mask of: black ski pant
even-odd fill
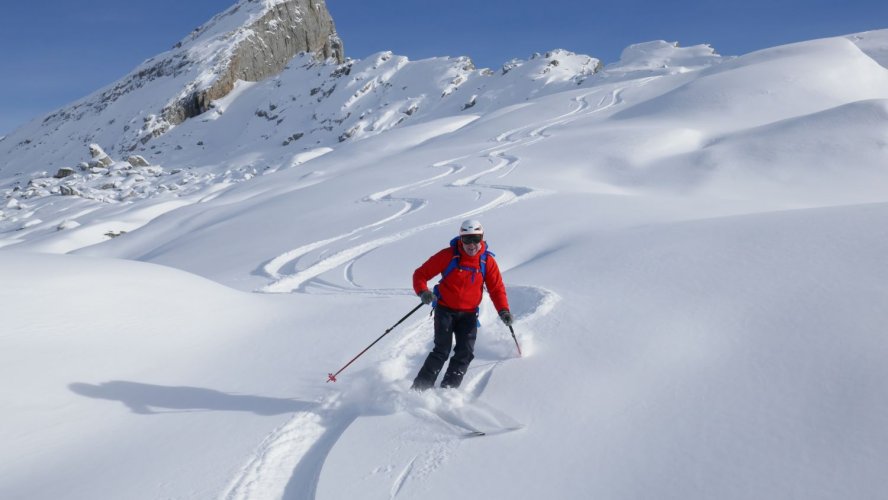
[[[434,348],[427,357],[413,384],[414,389],[424,390],[433,387],[438,375],[448,358],[455,338],[454,352],[441,383],[441,387],[459,387],[470,363],[474,358],[474,346],[477,335],[478,312],[466,312],[456,311],[439,305],[435,308],[434,323]]]

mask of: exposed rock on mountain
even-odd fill
[[[27,137],[14,144],[10,152],[20,153],[32,150],[40,161],[51,165],[61,156],[70,156],[85,144],[97,142],[109,145],[112,152],[133,151],[179,124],[210,109],[212,102],[229,94],[238,80],[256,82],[277,74],[298,54],[305,53],[319,60],[340,63],[344,61],[343,45],[337,34],[324,0],[241,0],[234,5],[195,30],[168,51],[147,60],[125,77],[98,92],[23,127],[13,134]],[[71,151],[48,151],[40,145],[59,135],[67,136],[72,145]],[[91,122],[88,127],[81,126],[85,120]]]
[[[96,167],[107,167],[114,163],[114,162],[101,147],[97,144],[90,144],[89,149],[90,154]]]
[[[202,86],[200,81],[192,82],[191,87],[197,87],[163,111],[163,116],[169,123],[174,125],[210,109],[212,101],[225,96],[233,89],[236,80],[259,81],[280,72],[295,55],[301,52],[313,53],[320,59],[334,59],[341,64],[344,60],[343,45],[337,34],[331,17],[323,0],[285,0],[266,10],[263,15],[251,23],[226,36],[245,35],[231,47],[231,53],[227,63],[210,84]],[[204,29],[198,29],[191,37],[198,38]]]

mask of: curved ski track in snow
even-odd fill
[[[488,175],[504,170],[498,177],[503,179],[518,166],[520,158],[505,153],[515,148],[532,144],[546,138],[546,129],[563,125],[588,115],[605,111],[623,102],[621,95],[626,88],[619,87],[602,96],[596,105],[590,104],[589,98],[603,92],[600,88],[571,99],[577,104],[575,108],[562,115],[548,119],[539,124],[521,127],[508,131],[496,137],[497,144],[474,154],[435,163],[433,167],[449,166],[448,171],[413,183],[389,188],[366,196],[360,201],[369,202],[383,202],[400,201],[405,205],[396,213],[373,223],[334,237],[304,245],[270,259],[262,268],[273,282],[260,288],[259,292],[276,293],[305,292],[305,285],[325,273],[341,266],[346,266],[346,280],[356,288],[346,289],[353,292],[379,294],[392,294],[391,290],[368,290],[357,286],[348,274],[358,258],[381,246],[397,242],[427,229],[459,221],[543,192],[534,188],[492,184],[481,184],[479,180]],[[342,250],[324,258],[319,258],[303,270],[296,270],[296,264],[308,253],[348,238],[358,238],[363,234],[422,209],[429,202],[413,198],[396,198],[391,195],[399,192],[426,186],[469,169],[459,161],[486,157],[494,163],[492,167],[452,181],[445,187],[467,187],[502,191],[501,195],[491,202],[471,210],[442,219],[434,221]],[[640,87],[660,77],[652,77],[638,81],[635,86]],[[294,269],[290,274],[282,275],[281,270],[287,267]],[[329,283],[319,283],[320,287],[329,288]]]
[[[269,277],[277,280],[281,279],[280,270],[286,265],[297,260],[304,255],[312,251],[330,244],[355,235],[363,231],[381,226],[406,214],[420,209],[428,202],[424,200],[410,199],[403,199],[404,206],[399,212],[368,225],[357,228],[349,232],[327,239],[311,243],[284,253],[268,261],[262,268]],[[377,202],[385,200],[391,200],[391,194],[398,191],[428,184],[438,179],[452,174],[454,170],[449,171],[415,183],[393,188],[366,196],[362,201]],[[265,286],[259,291],[275,292],[275,283]]]
[[[405,327],[395,344],[388,349],[388,358],[373,367],[351,372],[354,380],[368,380],[368,386],[333,391],[321,405],[322,410],[299,412],[288,422],[268,435],[221,497],[227,500],[262,498],[282,498],[290,500],[314,500],[325,460],[347,428],[362,415],[394,414],[406,411],[419,418],[442,422],[462,432],[454,432],[451,438],[440,441],[425,455],[414,456],[393,474],[389,498],[394,499],[408,482],[420,480],[438,469],[458,448],[466,430],[476,428],[475,424],[467,422],[461,412],[468,409],[483,421],[504,431],[519,429],[521,425],[509,416],[479,400],[498,366],[516,355],[510,333],[503,327],[489,328],[476,344],[476,360],[460,390],[418,394],[408,390],[405,382],[427,353],[431,327],[427,316]],[[519,127],[496,136],[496,145],[472,154],[435,163],[431,167],[446,167],[447,171],[416,182],[368,194],[361,200],[368,203],[401,201],[404,207],[392,215],[340,235],[301,246],[270,259],[262,268],[273,281],[258,291],[272,293],[307,292],[308,283],[333,293],[412,294],[411,290],[364,290],[354,279],[354,266],[362,256],[382,246],[395,243],[430,228],[450,224],[543,193],[532,187],[482,183],[487,177],[505,178],[519,166],[521,158],[508,152],[547,138],[547,130],[619,105],[622,92],[631,87],[619,87],[602,96],[593,104],[589,100],[604,91],[597,89],[574,98],[575,107],[567,113],[530,126]],[[429,202],[423,199],[393,197],[396,193],[427,186],[459,175],[464,175],[440,186],[445,188],[500,192],[496,198],[470,210],[420,224],[333,252],[327,252],[334,243],[358,240],[362,235],[382,230],[384,225],[416,213]],[[509,293],[513,311],[522,327],[519,338],[526,356],[534,351],[533,323],[550,312],[560,298],[553,292],[539,287],[510,286]],[[319,276],[341,266],[348,287],[323,281]],[[483,305],[479,319],[483,325],[497,324],[496,314],[489,305]],[[298,261],[319,249],[326,249],[307,267],[297,271]],[[480,169],[470,167],[467,163],[477,164],[479,160],[491,165]],[[641,86],[658,77],[636,81],[634,86]],[[284,269],[294,270],[285,275]]]

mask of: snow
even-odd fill
[[[674,498],[880,498],[888,488],[888,364],[888,265],[888,127],[888,70],[883,66],[888,30],[788,45],[725,60],[707,45],[684,48],[660,40],[628,47],[621,61],[592,74],[596,59],[557,49],[489,74],[453,57],[413,61],[385,52],[340,67],[297,59],[279,77],[241,86],[207,115],[191,119],[148,143],[149,167],[131,166],[113,140],[82,141],[70,135],[71,127],[127,120],[179,91],[162,78],[82,122],[32,123],[4,140],[3,208],[0,214],[0,379],[0,498],[223,498],[227,499]],[[410,286],[413,269],[449,242],[462,218],[480,218],[504,276],[523,358],[487,299],[482,303],[476,357],[461,389],[414,393],[408,388],[432,343],[430,312],[423,306],[329,383],[325,380],[419,303]],[[57,179],[43,158],[81,162],[91,141],[106,147],[114,166]],[[249,11],[217,15],[212,41],[240,24]],[[129,196],[104,186],[113,172],[134,180]],[[42,147],[20,144],[38,129]],[[60,195],[61,186],[76,188],[81,195]]]

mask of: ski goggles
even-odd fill
[[[464,235],[460,237],[463,244],[478,244],[483,240],[483,235],[477,234],[471,235]]]

